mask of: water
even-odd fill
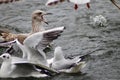
[[[10,29],[13,33],[20,33],[29,32],[31,29],[31,13],[35,10],[40,9],[48,12],[52,12],[53,14],[54,15],[49,15],[45,16],[45,17],[49,23],[49,25],[44,25],[46,29],[48,29],[61,26],[65,26],[66,30],[61,34],[63,35],[53,42],[56,47],[58,45],[63,47],[64,52],[65,56],[74,55],[83,55],[93,51],[93,53],[88,57],[87,58],[87,65],[82,72],[84,73],[74,74],[62,74],[58,75],[48,78],[39,78],[41,79],[35,78],[17,78],[20,80],[27,80],[25,79],[34,80],[120,80],[120,63],[119,65],[120,59],[120,11],[108,0],[92,0],[91,3],[91,8],[92,9],[88,10],[85,5],[79,5],[79,8],[76,12],[73,8],[73,4],[71,3],[64,2],[64,3],[57,6],[52,7],[48,7],[44,6],[46,0],[22,0],[22,1],[9,4],[4,4],[0,5],[0,25],[2,28],[6,28]],[[92,25],[92,22],[91,17],[93,17],[100,14],[107,18],[109,24],[105,27],[97,27]],[[52,53],[48,53],[49,57],[50,56],[54,55]],[[1,80],[13,80],[11,79],[0,79]]]

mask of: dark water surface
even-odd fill
[[[9,4],[4,4],[0,5],[0,26],[3,28],[7,28],[11,30],[11,31],[15,33],[30,32],[31,28],[31,13],[35,10],[40,9],[49,12],[53,13],[53,15],[48,15],[45,17],[49,23],[49,25],[44,25],[46,29],[48,29],[61,26],[65,26],[66,28],[61,37],[54,41],[54,45],[58,46],[56,45],[62,46],[65,54],[65,56],[74,55],[78,55],[76,54],[82,55],[86,54],[93,51],[93,52],[88,58],[88,63],[84,70],[82,74],[63,74],[57,75],[53,77],[47,78],[39,78],[41,79],[33,78],[19,78],[19,80],[120,80],[120,10],[119,10],[108,0],[92,0],[91,3],[91,8],[92,9],[88,10],[85,5],[81,5],[77,11],[73,10],[73,4],[69,3],[66,2],[57,6],[52,7],[48,7],[44,6],[46,0],[24,0],[22,1]],[[105,27],[96,27],[92,25],[92,22],[91,17],[93,17],[100,14],[107,18],[109,24]],[[0,79],[1,80],[13,80],[11,79]],[[51,56],[54,54],[49,54],[47,55]],[[119,4],[120,2],[119,0],[118,0]]]

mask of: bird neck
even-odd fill
[[[45,30],[44,29],[42,25],[42,22],[37,22],[39,21],[32,20],[32,33],[36,33],[37,32]]]

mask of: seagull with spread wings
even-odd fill
[[[54,40],[58,38],[64,30],[66,28],[63,26],[61,27],[59,27],[47,30],[41,32],[37,32],[33,34],[32,34],[29,36],[24,40],[23,44],[22,44],[17,40],[19,39],[14,39],[16,40],[12,41],[5,43],[1,43],[0,45],[5,45],[10,44],[17,43],[18,47],[20,47],[21,51],[22,49],[23,54],[23,58],[28,60],[29,62],[33,63],[40,64],[44,65],[49,66],[47,62],[46,54],[45,54],[43,50]]]
[[[1,30],[1,34],[0,34],[4,40],[5,41],[11,41],[17,38],[20,43],[23,43],[24,39],[28,37],[28,36],[32,34],[40,31],[44,31],[46,29],[41,25],[44,23],[48,24],[46,20],[44,19],[44,15],[46,15],[51,14],[46,12],[45,12],[41,10],[35,10],[32,14],[32,31],[29,33],[21,33],[23,34],[19,33],[21,34],[16,34],[8,32],[6,32]]]

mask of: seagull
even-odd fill
[[[46,77],[50,76],[49,71],[50,70],[45,69],[45,68],[35,64],[30,63],[27,61],[23,59],[17,58],[17,56],[14,60],[14,56],[13,58],[9,53],[5,53],[1,55],[0,54],[0,59],[4,60],[3,61],[1,65],[0,72],[0,77],[3,78],[10,78],[25,77]]]
[[[46,3],[47,6],[52,6],[52,5],[55,5],[59,3],[66,1],[66,0],[49,0]],[[20,1],[20,0],[0,0],[0,4],[3,4],[3,3],[11,3],[11,2]],[[120,5],[119,4],[117,4],[116,0],[110,0],[117,8],[120,9]],[[72,2],[75,3],[77,1],[80,2],[80,0],[78,1],[78,0],[67,0],[68,2]],[[78,8],[78,4],[75,4],[74,8],[76,9]],[[87,3],[87,7],[90,8],[90,6],[89,3]],[[83,0],[83,2],[86,2],[87,0]],[[82,1],[82,0],[81,1]],[[81,3],[80,3],[81,4]]]
[[[90,6],[90,3],[89,5],[90,1],[91,0],[48,0],[45,5],[47,6],[51,6],[56,5],[59,3],[66,1],[71,2],[75,4],[74,9],[77,10],[78,8],[78,4],[86,4],[86,5],[89,10]],[[119,9],[120,9],[120,5],[118,4],[117,4],[116,0],[109,0]]]
[[[74,7],[75,10],[79,9],[78,8],[78,4],[86,4],[88,9],[89,7],[90,9],[90,3],[89,5],[90,1],[91,0],[68,0],[66,1],[71,2],[75,4]],[[48,6],[50,6],[55,5],[64,1],[66,0],[48,0],[45,5]]]
[[[29,36],[24,40],[23,44],[22,44],[16,39],[12,41],[5,43],[1,43],[0,45],[4,45],[8,44],[17,43],[18,47],[20,47],[20,49],[21,49],[23,53],[23,57],[22,58],[26,59],[31,63],[41,64],[47,66],[49,66],[47,62],[46,56],[44,52],[43,51],[46,47],[47,46],[54,40],[58,38],[65,28],[66,27],[62,26],[60,27],[59,27],[47,30],[41,32],[37,32]]]
[[[54,53],[54,57],[50,59],[47,60],[51,68],[52,68],[60,72],[69,73],[76,73],[80,72],[80,70],[86,66],[86,65],[85,61],[81,61],[81,58],[80,57],[76,57],[72,59],[65,59],[63,53],[62,48],[59,46],[58,45],[55,49]]]
[[[46,20],[44,19],[44,15],[47,15],[52,13],[47,13],[41,10],[35,10],[32,14],[32,30],[30,33],[16,34],[15,34],[8,32],[9,33],[5,32],[1,32],[0,36],[1,35],[3,37],[4,41],[11,41],[17,38],[21,44],[22,42],[23,44],[24,39],[28,37],[28,36],[32,34],[40,31],[44,31],[45,30],[43,26],[41,25],[44,23],[48,24]]]

